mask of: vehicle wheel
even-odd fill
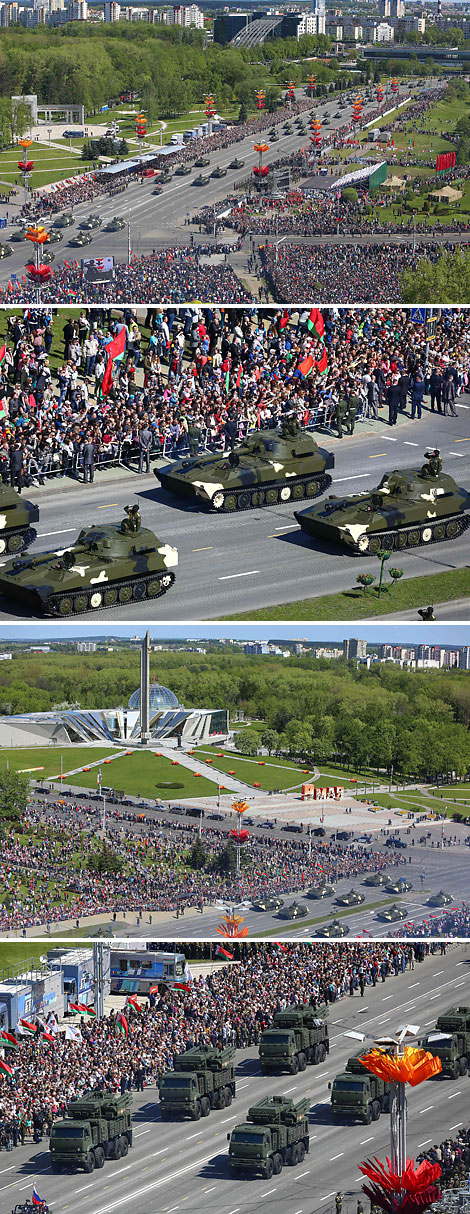
[[[122,1139],[118,1138],[115,1141],[115,1154],[114,1156],[116,1160],[120,1160],[122,1152],[121,1147],[121,1140]]]
[[[372,535],[369,541],[369,551],[375,554],[380,549],[382,542],[382,538],[376,535]]]
[[[145,582],[141,581],[137,582],[133,588],[133,599],[136,601],[140,601],[144,599],[146,591]]]
[[[460,1059],[460,1074],[464,1076],[467,1072],[468,1066],[468,1061],[466,1057],[464,1057]]]
[[[247,508],[250,504],[250,493],[244,491],[238,494],[237,504],[239,510],[243,510]]]
[[[451,519],[447,524],[446,529],[446,533],[447,537],[452,539],[457,537],[460,533],[460,523],[458,519]]]
[[[132,590],[130,586],[126,585],[121,587],[118,592],[119,603],[126,604],[130,602],[132,597]]]
[[[263,490],[258,489],[252,492],[251,497],[251,503],[252,507],[260,507],[264,505],[265,495]]]
[[[299,1151],[298,1144],[295,1144],[292,1149],[292,1166],[296,1167],[299,1162]]]
[[[320,1046],[317,1044],[312,1050],[312,1057],[311,1061],[312,1061],[314,1065],[318,1065],[321,1061],[320,1050]]]
[[[320,1063],[324,1062],[326,1058],[326,1048],[323,1042],[319,1046],[319,1059]]]
[[[283,485],[280,490],[280,501],[283,503],[287,502],[291,499],[292,493],[291,487],[288,485]]]
[[[90,599],[90,604],[91,608],[96,609],[102,608],[103,601],[103,597],[101,592],[96,591],[91,594]]]
[[[160,580],[154,577],[147,585],[146,590],[147,598],[151,598],[156,597],[161,593],[161,589]]]
[[[294,1057],[291,1067],[291,1073],[295,1075],[298,1074],[299,1070],[299,1062],[297,1057]]]
[[[292,1147],[287,1147],[285,1154],[285,1159],[284,1161],[286,1166],[293,1166],[293,1151]]]
[[[87,1174],[91,1174],[94,1170],[95,1166],[95,1156],[93,1151],[90,1151],[85,1162],[84,1170]]]
[[[194,1113],[193,1116],[193,1120],[199,1120],[201,1117],[202,1110],[201,1109],[201,1104],[199,1100],[195,1103]]]
[[[95,1152],[95,1164],[97,1169],[103,1168],[105,1160],[105,1153],[102,1147],[98,1147]]]
[[[436,541],[442,541],[445,537],[445,526],[443,523],[439,523],[434,526],[433,531],[433,539]]]
[[[272,1178],[274,1169],[273,1164],[273,1160],[270,1158],[268,1158],[266,1166],[265,1173],[266,1179],[270,1180]]]
[[[274,1175],[279,1175],[282,1170],[282,1158],[279,1154],[275,1154],[273,1162],[273,1171]]]
[[[457,1060],[453,1065],[452,1072],[452,1077],[455,1081],[459,1076],[460,1072],[460,1068],[459,1063]]]
[[[210,1103],[207,1097],[204,1097],[201,1101],[201,1114],[203,1118],[209,1116],[210,1110]]]
[[[413,528],[408,532],[407,539],[407,543],[408,547],[414,547],[419,544],[420,534],[417,528]]]
[[[230,493],[225,495],[224,504],[224,512],[232,512],[236,510],[237,502],[235,493]]]
[[[10,537],[7,542],[8,550],[9,553],[16,553],[20,551],[23,545],[23,538],[20,534],[15,534]]]
[[[7,542],[2,538],[1,540],[0,538],[0,554],[1,554],[6,551],[7,546]]]
[[[266,490],[266,504],[271,505],[276,504],[278,500],[278,491],[276,487],[272,487]]]
[[[225,1090],[226,1094],[226,1107],[230,1107],[232,1103],[233,1096],[232,1095],[232,1091],[228,1086]]]
[[[226,1101],[225,1090],[223,1087],[220,1091],[219,1098],[219,1108],[224,1109],[226,1106]]]
[[[71,596],[65,596],[59,600],[58,605],[58,613],[61,617],[65,617],[73,613],[73,602]]]
[[[358,538],[357,545],[357,550],[362,554],[368,553],[370,549],[370,538],[368,534],[364,534]]]
[[[368,1125],[370,1125],[372,1120],[372,1115],[371,1108],[369,1107],[366,1113],[363,1117],[363,1124]]]
[[[379,1120],[381,1110],[380,1109],[380,1105],[378,1101],[374,1101],[372,1105],[372,1120],[375,1121]]]
[[[306,1068],[307,1062],[305,1054],[302,1051],[299,1055],[299,1070],[303,1072]]]
[[[121,1151],[121,1157],[127,1157],[129,1150],[129,1146],[127,1138],[124,1134],[120,1139]]]
[[[81,594],[74,597],[74,612],[81,613],[87,610],[88,604],[88,598],[86,594]]]
[[[218,491],[213,495],[211,504],[214,509],[219,511],[223,508],[224,504],[224,492]]]
[[[308,1154],[310,1149],[310,1141],[308,1137],[306,1137],[303,1141],[304,1144],[305,1154]]]
[[[433,535],[433,531],[431,526],[424,526],[421,531],[421,542],[425,544],[429,543],[432,539]]]
[[[305,1160],[305,1148],[302,1140],[298,1145],[297,1150],[298,1158],[298,1162],[301,1163]]]
[[[104,592],[104,603],[105,607],[112,607],[116,605],[118,598],[118,593],[115,588],[111,588]]]
[[[292,486],[292,496],[294,500],[301,500],[305,495],[305,486],[300,482],[299,482]]]

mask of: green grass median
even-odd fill
[[[333,594],[292,601],[277,606],[217,617],[223,620],[235,621],[250,620],[297,620],[346,620],[367,619],[427,606],[442,604],[470,596],[470,568],[466,567],[409,579],[397,584],[379,598],[355,588]]]

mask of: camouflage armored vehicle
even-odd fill
[[[229,1143],[229,1167],[232,1176],[259,1174],[269,1180],[273,1175],[279,1175],[284,1165],[293,1166],[303,1162],[309,1150],[309,1122],[308,1117],[309,1101],[305,1097],[296,1102],[287,1096],[274,1095],[261,1100],[248,1109],[247,1122],[236,1125],[227,1136]]]
[[[0,485],[0,554],[6,553],[19,553],[31,542],[35,534],[31,524],[38,521],[39,517],[38,507],[20,496],[14,488],[6,485]]]
[[[278,917],[280,918],[289,920],[304,917],[307,913],[307,907],[303,904],[298,903],[294,901],[293,903],[288,906],[281,908],[278,912]]]
[[[193,181],[193,186],[204,186],[208,184],[210,179],[209,176],[205,175],[201,173]]]
[[[409,913],[406,907],[400,906],[395,903],[378,911],[376,917],[381,921],[391,923],[401,921],[407,918]]]
[[[52,1127],[49,1146],[52,1171],[58,1174],[64,1167],[68,1170],[82,1168],[87,1174],[103,1167],[106,1159],[116,1160],[127,1155],[132,1142],[132,1129],[131,1120],[132,1098],[129,1092],[121,1095],[91,1091],[78,1098],[72,1099],[67,1108],[65,1118],[55,1121]]]
[[[347,925],[336,919],[317,929],[316,935],[322,938],[340,938],[349,934],[349,928]]]
[[[404,878],[402,878],[394,882],[389,881],[386,886],[386,893],[401,894],[412,890],[412,883]]]
[[[363,883],[364,885],[372,887],[381,887],[386,885],[388,879],[386,875],[381,872],[376,872],[373,874],[371,874],[366,877]]]
[[[138,507],[126,507],[126,517],[119,523],[88,527],[81,531],[75,544],[66,549],[36,553],[6,562],[1,571],[0,593],[25,605],[34,612],[62,618],[83,613],[89,610],[108,609],[119,605],[157,598],[165,593],[174,582],[174,569],[178,562],[177,549],[163,543],[149,530],[142,528]]]
[[[252,903],[252,909],[259,911],[279,910],[283,906],[284,902],[283,898],[275,896],[270,897],[261,898]]]
[[[450,905],[454,902],[454,896],[441,890],[439,892],[431,896],[427,901],[427,906],[438,907],[444,907]]]
[[[206,455],[180,461],[154,472],[163,487],[172,492],[191,497],[217,511],[226,513],[317,497],[332,483],[325,470],[334,466],[334,455],[319,446],[311,434],[290,419],[280,428],[251,434],[236,450],[225,455]]]
[[[440,1059],[442,1070],[442,1074],[455,1080],[461,1075],[466,1074],[470,1065],[470,1009],[465,1006],[456,1006],[449,1009],[438,1017],[435,1027],[420,1042],[421,1047]]]
[[[207,167],[210,163],[210,157],[201,155],[195,161],[195,167]]]
[[[341,906],[353,906],[362,904],[365,900],[365,895],[360,892],[353,889],[343,895],[338,895],[336,899],[336,903]]]
[[[317,886],[313,887],[306,891],[306,897],[318,900],[327,897],[333,896],[335,892],[335,887],[327,883],[322,883]]]
[[[304,532],[309,535],[344,544],[355,553],[374,554],[382,548],[401,550],[457,538],[468,528],[470,520],[470,493],[456,484],[452,477],[442,471],[442,462],[437,451],[425,453],[426,462],[422,467],[393,471],[385,475],[374,491],[343,497],[330,496],[327,501],[304,512],[296,512],[295,517]]]

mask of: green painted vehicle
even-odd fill
[[[341,906],[353,906],[362,904],[365,900],[365,895],[359,891],[352,889],[343,895],[338,895],[336,899],[336,903]]]
[[[369,887],[381,887],[386,886],[389,879],[386,874],[384,874],[381,872],[376,872],[376,873],[368,875],[364,880],[363,884]]]
[[[368,1050],[363,1049],[349,1058],[344,1072],[337,1075],[329,1087],[331,1091],[331,1104],[333,1121],[347,1120],[352,1122],[358,1120],[367,1126],[379,1119],[381,1112],[390,1111],[390,1085],[367,1070],[361,1062],[361,1058]]]
[[[425,458],[428,462],[421,467],[393,471],[385,475],[374,491],[342,497],[330,496],[327,501],[302,512],[296,512],[295,517],[304,532],[310,536],[342,544],[355,553],[365,555],[377,553],[381,549],[402,550],[458,538],[470,524],[470,492],[457,485],[452,477],[443,472],[439,452],[426,452]]]
[[[421,1047],[440,1059],[442,1068],[442,1074],[454,1080],[460,1076],[466,1074],[470,1066],[470,1008],[463,1006],[456,1006],[449,1009],[438,1017],[435,1028],[426,1035],[420,1042]]]
[[[199,176],[194,179],[192,184],[195,186],[204,186],[208,184],[210,180],[209,176],[205,175],[201,173]]]
[[[303,904],[294,901],[291,905],[282,907],[278,912],[278,918],[289,920],[294,920],[298,918],[302,918],[306,916],[308,912],[308,908]]]
[[[284,905],[284,899],[276,896],[268,897],[259,899],[252,903],[252,909],[263,912],[274,910],[278,910]]]
[[[394,882],[390,881],[386,883],[386,892],[393,894],[402,894],[411,891],[413,887],[411,882],[403,878]]]
[[[163,543],[150,530],[142,529],[137,507],[126,507],[127,517],[120,523],[88,527],[81,531],[76,542],[66,549],[30,554],[6,562],[1,570],[0,593],[27,606],[32,612],[63,618],[101,609],[106,610],[133,602],[137,604],[146,599],[156,599],[165,593],[174,582],[174,570],[178,562],[177,549]]]
[[[393,903],[393,904],[378,911],[376,917],[379,920],[383,922],[391,923],[405,920],[408,916],[409,912],[406,907]]]
[[[326,1018],[327,1010],[325,1006],[315,1010],[311,1005],[299,1005],[286,1008],[274,1014],[271,1026],[262,1032],[259,1045],[260,1068],[262,1075],[287,1073],[295,1074],[306,1069],[307,1064],[318,1064],[324,1062],[329,1050],[329,1036]]]
[[[235,1126],[227,1136],[229,1143],[229,1167],[232,1176],[249,1175],[259,1175],[268,1180],[274,1175],[279,1175],[284,1165],[293,1166],[303,1162],[309,1150],[309,1126],[308,1117],[309,1101],[304,1098],[295,1103],[290,1097],[274,1095],[259,1101],[248,1110],[247,1121]]]
[[[165,1072],[160,1079],[159,1091],[162,1120],[177,1119],[188,1116],[195,1121],[210,1114],[211,1109],[223,1109],[230,1106],[236,1093],[235,1076],[235,1049],[231,1045],[221,1049],[200,1045],[174,1057],[174,1070]]]
[[[20,553],[34,538],[36,534],[31,525],[39,520],[39,508],[19,494],[14,488],[6,485],[0,485],[0,554],[7,553]]]
[[[433,907],[445,907],[452,904],[455,900],[453,895],[441,890],[437,894],[431,895],[427,901],[427,905]]]
[[[195,167],[207,167],[210,163],[210,158],[207,156],[199,156],[195,161]]]
[[[219,513],[227,513],[318,497],[332,482],[325,470],[334,467],[334,456],[325,449],[319,447],[310,432],[300,428],[294,420],[287,420],[281,428],[253,433],[234,451],[224,455],[210,454],[182,460],[154,471],[164,489],[193,499]]]
[[[335,919],[316,930],[316,935],[322,938],[341,938],[349,934],[349,927],[338,919]]]
[[[311,888],[307,890],[305,896],[314,899],[321,899],[327,897],[333,896],[335,892],[335,887],[327,883],[323,883]]]
[[[80,1097],[72,1100],[67,1108],[66,1117],[53,1123],[49,1146],[52,1171],[56,1173],[66,1170],[83,1169],[87,1174],[103,1167],[106,1159],[116,1160],[127,1155],[132,1142],[132,1129],[131,1120],[132,1098],[129,1092],[121,1095],[91,1091]]]

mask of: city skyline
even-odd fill
[[[142,640],[149,627],[152,641],[185,640],[189,641],[234,640],[243,644],[264,640],[304,641],[322,643],[340,643],[349,638],[358,638],[374,645],[387,644],[444,646],[450,648],[459,648],[470,645],[470,624],[416,624],[402,622],[383,624],[353,623],[324,624],[320,622],[289,624],[274,622],[239,625],[235,624],[189,623],[176,624],[169,622],[160,624],[115,624],[112,620],[111,627],[82,624],[75,626],[51,624],[24,625],[4,625],[0,635],[0,646],[15,642],[44,644],[56,640],[127,639],[138,638]]]

